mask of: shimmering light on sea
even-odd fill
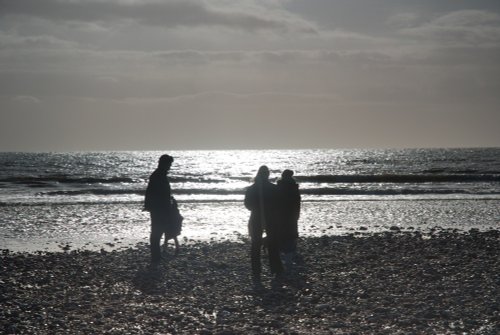
[[[284,169],[294,169],[302,194],[302,212],[299,224],[301,236],[341,234],[351,233],[362,234],[390,230],[394,227],[410,231],[428,231],[435,228],[468,230],[472,228],[487,229],[500,227],[500,148],[468,149],[339,150],[335,149],[291,150],[168,151],[175,159],[169,176],[174,196],[179,202],[181,213],[185,218],[181,239],[185,243],[194,240],[239,240],[247,235],[248,212],[243,205],[244,189],[250,185],[259,166],[265,164],[270,168],[272,181],[276,181]],[[155,169],[160,152],[79,152],[73,153],[0,153],[0,247],[29,251],[68,245],[72,248],[109,248],[148,242],[149,228],[149,214],[142,211],[144,193],[149,175]]]
[[[48,249],[58,249],[67,244],[73,248],[99,249],[103,247],[116,248],[148,242],[149,232],[149,213],[143,212],[139,203],[116,203],[114,204],[31,206],[10,206],[2,208],[1,217],[4,223],[0,226],[1,248],[29,251]],[[472,228],[484,230],[491,229],[498,229],[500,222],[500,207],[497,200],[433,200],[345,201],[311,201],[303,203],[299,226],[300,236],[313,236],[351,233],[360,234],[387,231],[396,226],[404,231],[419,231],[426,233],[433,229],[456,229],[467,231]],[[217,241],[226,240],[240,240],[247,236],[247,225],[249,213],[244,207],[242,201],[217,203],[209,202],[192,202],[179,204],[180,209],[185,218],[181,238],[182,243],[188,243],[192,240]]]

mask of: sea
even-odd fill
[[[299,232],[302,237],[310,236],[354,234],[360,236],[373,233],[403,231],[427,234],[447,230],[462,231],[500,229],[500,148],[464,148],[460,149],[413,149],[363,150],[357,149],[166,151],[76,152],[27,153],[23,152],[0,152],[0,249],[25,252],[65,251],[78,249],[99,250],[117,250],[142,243],[148,243],[150,224],[148,212],[143,211],[144,194],[149,175],[156,168],[158,159],[163,154],[169,154],[175,158],[169,177],[172,190],[184,219],[180,243],[195,243],[201,241],[244,241],[247,237],[248,210],[243,206],[244,193],[261,165],[267,165],[271,172],[271,180],[276,183],[284,169],[292,169],[300,186],[302,201]]]

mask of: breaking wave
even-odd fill
[[[500,182],[500,174],[492,173],[488,174],[413,174],[403,175],[399,174],[363,175],[327,175],[305,176],[297,176],[296,178],[298,182],[321,183],[432,183],[455,182]]]

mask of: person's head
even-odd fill
[[[282,172],[282,179],[287,180],[292,179],[292,178],[294,174],[295,173],[291,170],[287,169]]]
[[[158,168],[168,171],[170,168],[174,160],[172,156],[168,155],[165,154],[160,157],[158,163]]]
[[[269,178],[270,173],[268,167],[264,165],[260,167],[255,178],[256,181],[267,181]]]

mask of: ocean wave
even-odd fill
[[[121,200],[111,201],[100,201],[82,200],[80,201],[24,201],[26,202],[20,201],[0,202],[0,207],[5,207],[24,206],[28,207],[41,206],[52,206],[56,205],[69,206],[73,205],[90,206],[96,206],[113,204],[118,205],[122,204],[123,205],[127,205],[127,204],[140,206],[144,202],[135,200],[125,201]]]
[[[481,191],[453,188],[455,189],[442,188],[444,189],[426,188],[385,188],[369,189],[347,188],[340,188],[325,187],[321,188],[305,188],[300,191],[302,195],[414,195],[425,194],[429,195],[436,194],[440,195],[447,194],[466,194],[489,195],[498,195],[500,192],[494,190],[486,191]],[[143,196],[146,190],[132,189],[82,189],[78,190],[62,190],[37,193],[40,196],[71,196],[94,195],[106,196],[107,195],[138,195]],[[244,195],[245,189],[175,189],[172,195]]]
[[[312,189],[305,189],[301,190],[301,194],[314,195],[372,195],[376,196],[407,195],[451,195],[455,194],[478,195],[500,195],[500,193],[495,191],[483,192],[472,191],[460,189],[413,189],[409,188],[405,189],[372,189],[368,190],[358,189],[349,189],[327,188],[314,188]]]
[[[132,194],[139,195],[144,195],[145,191],[141,190],[119,189],[80,189],[78,190],[61,190],[55,191],[41,192],[37,193],[37,196],[71,196],[92,195],[134,195]]]
[[[145,195],[145,189],[107,189],[96,188],[92,189],[64,190],[51,191],[45,192],[40,192],[36,195],[43,196],[45,195],[50,196],[68,196],[91,195]],[[211,195],[233,195],[244,194],[245,190],[243,189],[229,189],[231,190],[223,189],[177,189],[172,193],[175,195],[204,195],[202,194]]]
[[[43,187],[53,183],[64,184],[108,184],[131,183],[143,183],[148,179],[142,178],[118,177],[109,177],[105,178],[91,177],[79,177],[63,175],[51,175],[49,176],[20,176],[16,177],[0,178],[0,183],[9,183],[22,185],[26,185],[32,187]],[[175,176],[169,177],[170,183],[185,183],[189,182],[196,183],[221,183],[225,181],[221,179],[208,179],[204,177],[188,177]]]
[[[298,175],[294,177],[298,182],[315,183],[420,183],[442,183],[451,182],[455,183],[468,182],[500,182],[500,173],[438,173],[442,170],[436,170],[436,173],[432,172],[421,174],[387,174],[353,175]],[[20,176],[16,177],[0,178],[0,183],[24,185],[31,187],[43,187],[53,184],[82,184],[86,185],[99,184],[144,184],[148,179],[118,176],[102,178],[94,177],[79,177],[63,175],[50,175],[48,176]],[[226,180],[218,178],[196,177],[170,176],[169,179],[172,184],[194,183],[197,184],[221,184],[229,180],[235,180],[251,182],[251,178],[245,176],[229,177]]]
[[[382,174],[380,175],[375,174],[371,175],[326,175],[304,176],[296,176],[295,179],[300,182],[319,183],[434,183],[439,182],[443,183],[448,182],[500,182],[500,174],[410,174],[406,175],[396,174]]]
[[[320,197],[302,197],[302,203],[323,202],[329,202],[333,201],[337,202],[348,201],[397,201],[458,201],[462,200],[475,201],[498,201],[500,198],[500,193],[494,194],[433,194],[435,195],[424,194],[345,194],[340,195],[328,194],[317,195]],[[66,198],[65,199],[57,198],[52,200],[48,199],[43,200],[41,199],[36,200],[32,199],[24,201],[0,201],[0,207],[12,207],[19,206],[23,207],[44,206],[97,206],[120,205],[128,205],[136,207],[139,212],[143,210],[143,199],[134,199],[128,200],[109,198],[102,198],[98,200],[92,199]],[[186,198],[177,198],[177,203],[190,204],[207,204],[238,203],[243,206],[243,199],[207,198],[198,198],[194,199]],[[387,195],[393,195],[388,198]]]
[[[75,184],[96,184],[100,183],[102,184],[125,183],[130,183],[137,182],[133,179],[128,177],[112,177],[106,178],[84,177],[71,177],[63,175],[57,175],[55,176],[24,176],[4,178],[0,179],[0,182],[9,183],[32,185],[44,185],[48,183]]]

